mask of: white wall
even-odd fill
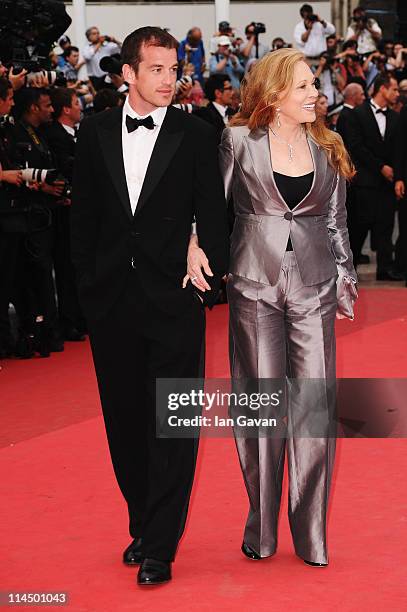
[[[187,31],[193,26],[199,26],[203,32],[205,47],[209,51],[209,40],[215,30],[215,16],[214,3],[202,4],[185,3],[167,4],[119,4],[109,4],[87,4],[87,26],[97,25],[103,34],[110,34],[122,41],[128,33],[139,27],[150,25],[170,28],[170,32],[179,40],[185,38]],[[288,42],[292,42],[292,35],[295,24],[300,20],[299,9],[304,2],[282,2],[264,3],[231,3],[230,13],[232,25],[243,32],[246,25],[253,20],[266,23],[267,33],[259,37],[261,41],[269,45],[274,37],[281,36]],[[321,17],[330,20],[331,14],[330,1],[322,1],[314,0],[310,2]],[[67,32],[75,45],[74,32],[72,27]],[[67,11],[72,17],[72,6],[67,3]]]

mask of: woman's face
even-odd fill
[[[323,95],[318,98],[318,99],[316,103],[316,112],[317,116],[321,116],[326,117],[328,112],[328,102],[327,98]]]
[[[289,123],[306,123],[315,121],[316,117],[315,110],[315,104],[318,97],[318,93],[315,84],[315,77],[308,65],[303,61],[299,61],[295,66],[292,86],[287,92],[283,92],[278,105],[280,109],[280,117],[282,124],[285,121]]]

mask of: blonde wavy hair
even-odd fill
[[[261,127],[266,127],[273,123],[276,116],[276,109],[292,86],[295,66],[299,61],[305,61],[305,57],[299,50],[287,48],[277,50],[266,55],[253,65],[249,73],[245,75],[241,85],[241,109],[229,122],[229,126],[240,126],[245,125],[251,130]],[[349,181],[354,176],[355,170],[340,136],[325,126],[323,121],[318,119],[314,122],[305,124],[306,131],[316,143],[322,147],[326,152],[330,165]]]

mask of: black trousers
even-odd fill
[[[71,260],[70,233],[70,207],[64,206],[53,211],[55,219],[55,242],[53,255],[54,263],[55,277],[58,299],[58,316],[61,329],[63,335],[68,330],[73,327],[83,329],[83,317],[78,297],[75,271]]]
[[[118,483],[128,506],[130,535],[134,538],[142,537],[142,550],[145,557],[171,561],[175,555],[178,543],[184,528],[195,469],[198,439],[157,439],[155,432],[155,378],[191,378],[203,376],[203,350],[205,322],[204,309],[198,298],[182,316],[171,316],[161,312],[148,300],[138,282],[137,271],[132,270],[125,290],[114,307],[104,319],[93,324],[89,321],[89,332],[111,458]]]
[[[353,211],[351,218],[350,245],[356,263],[359,259],[363,245],[370,229],[377,251],[377,272],[385,272],[393,267],[393,251],[392,236],[394,224],[396,205],[396,199],[392,186],[375,189],[364,187],[353,187],[351,204]]]
[[[404,198],[398,202],[397,210],[398,214],[399,235],[398,236],[395,247],[395,266],[398,271],[406,276],[407,281],[407,198]]]

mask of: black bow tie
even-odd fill
[[[387,116],[388,112],[388,110],[386,110],[379,108],[380,109],[376,109],[376,114],[382,113],[383,115]]]
[[[142,119],[133,118],[126,114],[126,126],[129,134],[130,133],[138,129],[138,127],[143,126],[151,131],[155,126],[154,121],[151,115],[146,117]]]

